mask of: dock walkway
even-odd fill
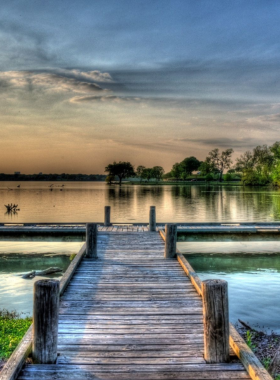
[[[139,233],[131,231],[115,232],[111,231],[101,231],[98,236],[98,260],[83,259],[61,299],[59,323],[58,359],[56,365],[25,365],[17,379],[22,380],[73,380],[77,379],[108,380],[137,380],[242,379],[251,379],[240,362],[224,364],[206,364],[203,355],[203,331],[202,300],[177,260],[164,260],[164,244],[158,232]]]

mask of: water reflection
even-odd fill
[[[37,276],[32,279],[23,279],[22,275],[27,272],[44,270],[50,267],[60,267],[64,273],[71,261],[71,255],[78,252],[83,243],[72,243],[58,242],[52,243],[44,242],[38,243],[30,242],[26,243],[22,242],[0,242],[0,309],[3,308],[10,310],[15,310],[32,315],[32,310],[33,286],[34,282],[42,278],[54,278],[61,279],[62,273],[45,277]]]
[[[224,187],[217,185],[213,186],[195,185],[182,186],[174,185],[163,186],[135,185],[128,186],[124,184],[121,188],[116,185],[109,186],[100,182],[68,182],[61,192],[63,183],[54,184],[52,193],[49,191],[51,182],[22,182],[20,188],[16,188],[14,183],[0,182],[0,207],[3,207],[2,221],[31,222],[103,222],[105,204],[111,206],[112,220],[116,222],[128,222],[132,221],[144,223],[148,222],[149,207],[154,204],[157,208],[157,221],[162,222],[203,222],[236,221],[240,222],[251,221],[275,221],[280,220],[280,191],[261,188],[254,188],[238,186],[230,186]],[[4,205],[12,202],[19,205],[21,212],[17,215],[6,215]],[[12,187],[14,191],[7,191],[7,187]]]
[[[202,280],[217,278],[228,281],[229,287],[229,296],[230,318],[233,323],[240,319],[245,321],[254,326],[260,325],[269,331],[273,330],[280,333],[279,317],[280,311],[279,295],[280,281],[280,242],[246,242],[235,243],[231,242],[215,243],[178,243],[180,251],[186,252],[186,256],[189,261]]]

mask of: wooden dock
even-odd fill
[[[181,223],[177,224],[177,228],[178,242],[188,241],[202,242],[209,241],[254,241],[279,240],[280,228],[279,222],[264,222],[262,223]],[[10,223],[6,224],[0,223],[0,237],[1,241],[40,241],[44,239],[64,241],[84,241],[86,232],[86,223],[50,223],[32,224],[28,223],[20,224],[14,224]],[[149,231],[149,225],[146,223],[118,223],[107,225],[103,222],[98,222],[98,232],[136,232],[140,233]],[[154,229],[158,231],[164,229],[166,223],[156,223]]]
[[[206,364],[203,355],[203,323],[201,298],[176,259],[168,260],[164,259],[164,243],[159,233],[153,232],[111,231],[98,233],[98,260],[83,258],[61,298],[60,307],[57,363],[50,365],[26,364],[18,376],[18,380],[64,380],[68,379],[117,380],[138,380],[237,379],[247,379],[251,378],[239,361],[223,364]]]

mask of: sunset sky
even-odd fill
[[[11,173],[18,171],[25,173],[103,173],[106,165],[113,161],[130,161],[136,166],[141,164],[147,166],[162,165],[168,172],[174,163],[192,155],[202,160],[210,150],[217,147],[223,149],[231,147],[235,150],[235,156],[260,144],[271,144],[280,139],[280,3],[276,1],[174,0],[8,0],[0,3],[0,126],[1,130],[0,149],[0,172]]]

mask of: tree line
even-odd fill
[[[276,186],[280,186],[280,142],[276,141],[272,146],[263,145],[247,151],[235,160],[237,161],[233,164],[232,155],[235,151],[231,148],[221,151],[217,148],[210,151],[204,161],[199,161],[195,156],[187,157],[183,161],[174,164],[170,172],[164,174],[164,170],[161,166],[157,166],[150,168],[140,165],[135,170],[133,165],[129,162],[115,162],[107,166],[104,171],[108,173],[106,180],[110,184],[117,177],[120,185],[125,178],[137,177],[141,180],[149,181],[151,179],[158,181],[163,179],[184,180],[191,176],[194,171],[197,171],[199,176],[203,176],[206,181],[219,180],[217,181],[230,180],[234,176],[242,181],[245,185],[262,185],[271,184]]]
[[[114,162],[113,164],[109,164],[105,169],[108,174],[106,180],[107,183],[111,184],[117,176],[120,186],[122,183],[123,179],[134,177],[140,178],[140,181],[145,180],[149,181],[151,179],[156,179],[157,182],[163,179],[164,169],[160,166],[155,166],[151,168],[147,168],[141,165],[135,170],[133,165],[129,162],[125,162],[119,161],[121,162]]]

